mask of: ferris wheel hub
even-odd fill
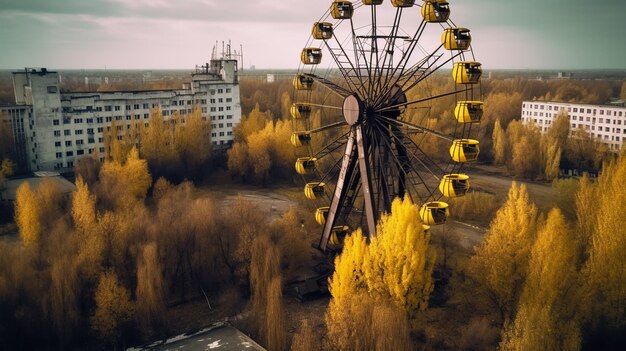
[[[355,94],[354,94],[345,98],[343,105],[343,115],[347,123],[352,126],[357,124],[361,122],[365,111],[364,105],[360,98]]]

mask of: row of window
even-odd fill
[[[218,128],[224,128],[224,124],[223,123],[215,124],[215,123],[211,125],[213,129]],[[233,126],[232,123],[227,123],[226,126],[227,128],[231,128]]]
[[[601,115],[605,115],[610,116],[612,115],[616,117],[620,117],[624,116],[624,112],[622,111],[598,109],[594,108],[594,109],[589,108],[577,107],[568,107],[567,110],[569,112],[580,113],[584,113],[596,115],[598,113]],[[565,110],[565,106],[557,106],[547,105],[548,109],[545,109],[546,105],[540,105],[534,104],[536,105],[529,104],[528,107],[532,109],[546,110],[551,111],[561,111]],[[523,108],[526,108],[526,104],[523,104]]]
[[[217,133],[218,132],[214,132],[210,135],[213,137],[217,137],[219,133],[220,138],[225,136],[225,132],[221,132]],[[227,136],[232,136],[233,134],[233,132],[231,131],[227,132],[226,133]]]

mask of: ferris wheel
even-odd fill
[[[297,149],[296,172],[305,178],[304,195],[316,204],[316,220],[323,227],[319,248],[323,251],[339,248],[343,237],[352,229],[362,227],[365,233],[375,235],[377,221],[382,213],[389,212],[394,198],[409,196],[412,201],[421,205],[420,215],[426,227],[444,223],[449,214],[447,198],[465,195],[469,188],[469,177],[462,172],[463,165],[478,158],[479,144],[476,138],[482,114],[480,84],[481,64],[474,59],[469,30],[455,25],[450,19],[450,5],[444,0],[425,0],[421,5],[412,0],[362,0],[357,2],[333,1],[326,13],[313,25],[310,39],[301,52],[301,65],[293,81],[294,89],[291,113],[294,127],[291,142]],[[454,113],[445,129],[437,129],[443,123],[432,123],[444,117],[431,114],[433,103],[451,100]],[[434,91],[429,88],[429,81],[443,75],[451,82],[442,90]],[[446,151],[433,154],[432,143],[446,143]]]

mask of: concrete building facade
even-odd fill
[[[608,145],[610,149],[616,151],[620,150],[626,139],[626,107],[564,103],[536,101],[524,101],[522,104],[522,110],[521,121],[525,124],[533,123],[539,127],[543,133],[547,132],[559,113],[567,113],[570,121],[571,130],[575,130],[579,128],[583,128],[594,138]]]
[[[196,108],[200,109],[203,119],[210,122],[212,127],[211,138],[213,144],[225,146],[233,142],[233,129],[241,120],[241,111],[237,59],[215,59],[192,72],[190,82],[183,84],[182,89],[170,90],[96,92],[61,92],[59,73],[44,69],[27,69],[13,73],[16,106],[2,108],[10,117],[17,146],[21,149],[27,168],[32,171],[67,171],[72,169],[79,158],[97,152],[101,155],[105,154],[105,133],[109,131],[113,123],[118,127],[118,138],[135,123],[143,123],[147,128],[152,109],[160,108],[165,120],[171,119],[175,112],[185,117]]]

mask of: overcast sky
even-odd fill
[[[176,68],[189,69],[209,59],[216,41],[230,40],[237,49],[243,44],[245,68],[254,65],[258,68],[294,68],[298,66],[300,50],[308,41],[311,24],[318,20],[328,8],[330,0],[13,0],[0,0],[0,68],[46,67],[54,69],[73,68],[149,68]],[[626,0],[591,1],[585,0],[449,0],[454,22],[472,30],[474,52],[485,68],[554,69],[626,69]],[[393,11],[389,0],[385,0],[384,6],[378,7],[383,15]]]

